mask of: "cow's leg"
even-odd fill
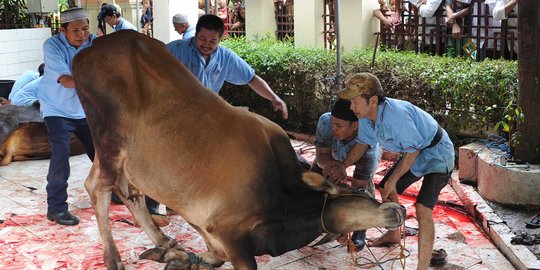
[[[113,182],[105,178],[106,176],[100,172],[100,164],[97,152],[96,154],[93,165],[89,174],[85,182],[85,187],[90,196],[95,213],[101,239],[104,246],[104,259],[108,269],[125,269],[113,239],[108,217],[111,193],[111,186],[107,186],[107,183],[111,183]]]

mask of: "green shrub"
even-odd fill
[[[509,100],[514,100],[517,95],[517,63],[513,61],[497,60],[486,60],[482,62],[473,62],[455,58],[432,56],[407,52],[377,51],[375,66],[371,67],[372,49],[345,52],[342,56],[342,69],[345,76],[358,72],[370,72],[378,76],[388,97],[407,100],[429,112],[453,135],[464,131],[481,136],[484,131],[489,130],[504,117],[504,110]],[[334,52],[318,49],[294,48],[294,44],[267,39],[254,42],[247,42],[243,39],[227,39],[221,44],[234,51],[251,65],[255,70],[289,106],[289,120],[283,120],[279,113],[273,112],[269,102],[250,91],[248,86],[225,85],[222,91],[223,97],[234,105],[250,106],[250,110],[265,116],[285,128],[303,132],[314,132],[319,115],[327,110],[334,99],[334,83],[336,57]]]

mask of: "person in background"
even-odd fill
[[[151,35],[150,30],[152,24],[154,19],[153,16],[153,4],[151,0],[144,0],[142,1],[143,5],[142,13],[140,21],[141,25],[141,31],[142,33],[147,35]]]
[[[219,0],[218,3],[218,9],[217,16],[224,21],[224,31],[223,36],[227,36],[228,34],[228,29],[229,13],[229,9],[227,3],[229,1],[225,0]]]
[[[35,102],[39,103],[38,98],[38,91],[40,90],[42,77],[40,77],[35,80],[31,82],[26,85],[19,91],[17,93],[13,98],[11,102],[11,104],[18,106],[29,106],[35,103]]]
[[[452,32],[452,37],[455,39],[461,39],[463,35],[464,17],[470,14],[470,0],[446,0],[445,4],[445,8],[447,20],[447,25],[451,28]]]
[[[44,63],[43,63],[38,66],[38,67],[37,71],[33,70],[30,70],[25,72],[19,77],[17,79],[13,85],[10,93],[8,97],[9,100],[12,100],[16,93],[20,90],[27,84],[35,80],[44,74]]]
[[[69,212],[67,201],[68,196],[67,191],[70,168],[69,160],[70,152],[70,139],[72,132],[80,141],[91,161],[94,157],[94,148],[86,117],[75,88],[75,81],[71,74],[71,66],[74,56],[80,51],[90,46],[95,36],[89,32],[89,21],[86,12],[81,8],[71,8],[61,13],[61,24],[60,33],[46,40],[43,46],[44,53],[45,71],[40,83],[43,89],[37,93],[40,104],[40,108],[48,133],[49,142],[51,147],[51,156],[46,185],[47,199],[47,219],[62,225],[75,225],[79,223],[79,219]]]
[[[513,46],[512,50],[518,54],[518,41],[517,37],[518,29],[517,30],[518,24],[517,20],[518,12],[518,0],[490,0],[485,2],[488,4],[492,13],[493,19],[499,21],[507,19],[508,27],[509,28],[508,32],[514,34],[514,42],[508,46]],[[510,14],[516,15],[514,17],[509,18]]]
[[[245,5],[243,2],[239,2],[238,5],[235,6],[234,11],[234,15],[233,20],[234,20],[233,24],[230,28],[229,30],[240,30],[244,28],[245,24]]]
[[[342,98],[351,99],[351,108],[356,114],[359,119],[359,128],[360,132],[358,138],[361,143],[373,146],[378,144],[387,151],[398,153],[402,153],[402,157],[387,173],[379,184],[383,202],[399,202],[398,194],[402,194],[410,185],[422,179],[422,185],[415,202],[416,216],[419,228],[418,247],[419,252],[417,269],[422,270],[428,269],[434,246],[435,232],[432,212],[441,191],[448,183],[454,166],[454,146],[447,133],[430,114],[406,101],[394,99],[386,97],[379,79],[371,73],[358,73],[346,79],[346,88],[336,94]],[[400,230],[387,231],[387,233],[370,244],[371,246],[400,243]]]
[[[401,6],[401,0],[379,0],[380,8],[376,9],[372,11],[374,17],[380,20],[383,26],[387,28],[393,28],[401,23],[400,14],[399,8],[395,8]]]
[[[121,14],[114,5],[107,4],[102,5],[100,13],[98,15],[98,20],[102,20],[107,23],[111,27],[112,27],[114,32],[121,30],[133,30],[137,31],[136,27],[128,21],[121,17]],[[97,36],[102,36],[104,33],[98,28]]]
[[[186,15],[182,13],[177,13],[179,14],[174,15],[172,19],[174,30],[182,36],[182,39],[188,39],[194,36],[195,36],[195,27],[191,25],[190,24],[188,20]]]
[[[316,147],[316,158],[310,171],[321,173],[331,181],[340,184],[344,184],[354,191],[362,190],[366,190],[371,197],[375,198],[375,190],[373,178],[381,157],[381,150],[378,145],[372,146],[365,144],[361,144],[357,139],[359,130],[358,127],[358,119],[354,112],[350,109],[351,101],[344,99],[339,99],[335,102],[331,111],[321,115],[317,126],[315,139],[314,143]],[[366,230],[354,232],[352,236],[352,240],[358,251],[362,250],[365,246]],[[352,177],[348,177],[346,169],[355,164],[355,169]]]
[[[179,40],[173,41],[167,44],[167,49],[181,62],[201,81],[204,86],[217,93],[221,90],[222,86],[225,81],[238,85],[248,84],[257,94],[272,102],[273,110],[281,111],[283,119],[287,119],[288,115],[287,106],[283,100],[277,96],[263,79],[256,75],[253,69],[240,57],[230,50],[219,46],[224,30],[224,23],[220,18],[214,15],[208,14],[200,17],[196,26],[196,30],[195,37],[185,40]]]

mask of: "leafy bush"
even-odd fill
[[[429,112],[453,135],[466,131],[473,135],[480,135],[484,131],[489,130],[505,116],[504,108],[510,100],[514,100],[517,95],[517,63],[512,61],[498,60],[486,60],[482,62],[472,62],[457,58],[439,57],[405,52],[383,51],[377,52],[375,65],[371,68],[372,49],[345,52],[342,57],[342,68],[345,76],[358,72],[370,72],[378,76],[388,97],[407,100]],[[280,114],[273,112],[268,102],[250,90],[248,86],[225,85],[221,95],[234,105],[250,106],[250,110],[263,115],[287,129],[306,132],[314,132],[319,115],[327,111],[334,98],[334,83],[336,57],[334,52],[318,49],[294,48],[294,44],[267,39],[254,42],[247,42],[243,39],[228,39],[223,41],[222,45],[234,51],[254,68],[257,74],[267,81],[270,86],[289,105],[289,121],[282,120]]]

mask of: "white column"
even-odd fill
[[[377,31],[378,20],[373,18],[372,11],[379,7],[377,1],[340,0],[340,19],[341,43],[343,48],[347,50],[365,48],[373,44],[375,39],[373,33]]]
[[[178,39],[182,36],[175,32],[172,23],[172,18],[175,14],[180,13],[186,14],[191,25],[195,26],[198,19],[198,0],[158,0],[153,2],[154,20],[153,24],[154,38],[155,38],[165,43]]]
[[[324,48],[323,21],[323,0],[313,0],[311,1],[295,1],[294,6],[294,34],[295,46],[309,48]]]
[[[256,39],[262,38],[267,34],[274,35],[277,27],[275,22],[274,3],[272,0],[245,0],[246,16],[246,23],[245,27],[246,31],[246,38],[251,40]]]

